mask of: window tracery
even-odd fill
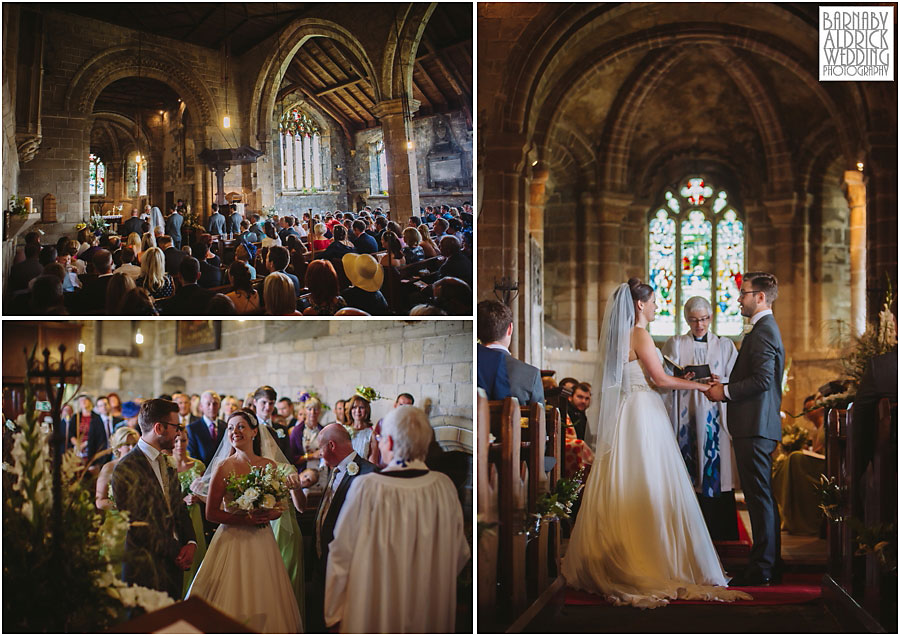
[[[701,177],[689,177],[679,187],[666,190],[662,198],[663,202],[650,212],[648,220],[648,258],[649,284],[656,290],[658,311],[656,320],[649,325],[653,336],[671,336],[683,330],[683,303],[693,295],[708,299],[713,309],[711,330],[719,336],[738,336],[744,327],[738,302],[741,278],[745,265],[745,228],[742,214],[729,202],[727,190],[715,188]]]

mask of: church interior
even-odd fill
[[[85,395],[88,409],[111,416],[117,432],[137,426],[139,405],[165,395],[179,403],[183,396],[186,419],[200,418],[207,392],[215,393],[217,417],[227,418],[232,410],[252,405],[257,387],[268,387],[275,392],[271,425],[286,433],[285,441],[303,438],[302,450],[290,460],[319,479],[308,488],[305,508],[296,514],[303,547],[300,572],[305,578],[307,614],[299,603],[307,631],[314,631],[312,594],[323,582],[316,579],[316,511],[329,478],[326,464],[310,457],[315,449],[295,428],[314,437],[316,429],[337,421],[353,427],[349,402],[367,394],[368,427],[379,426],[396,407],[401,393],[426,414],[433,433],[427,461],[431,468],[451,478],[461,508],[466,539],[471,544],[473,487],[472,476],[472,330],[470,321],[152,321],[3,321],[4,500],[4,524],[17,516],[10,507],[10,464],[24,461],[12,444],[12,429],[22,430],[28,403],[35,405],[41,420],[57,428],[80,415]],[[97,603],[94,582],[67,571],[57,585],[44,586],[47,594],[23,599],[12,593],[11,581],[25,581],[31,574],[10,569],[4,571],[4,630],[41,625],[49,631],[103,631],[103,625],[118,632],[125,617],[112,611],[112,624],[99,605],[87,611],[79,605]],[[208,610],[184,603],[177,613],[164,615],[165,621],[188,620],[181,628],[215,632],[248,631],[239,623],[221,623]],[[453,614],[457,630],[471,633],[472,613],[471,565],[460,574]],[[72,527],[66,539],[90,543],[82,528]],[[28,537],[4,534],[4,545],[26,541]],[[34,515],[51,515],[50,506],[35,504]],[[82,591],[73,596],[61,590],[75,585]],[[83,482],[102,479],[89,471]],[[25,361],[35,347],[36,363]],[[89,439],[79,437],[72,441],[90,445]],[[94,508],[94,492],[91,488],[89,509]],[[376,432],[367,443],[375,446]],[[260,423],[265,415],[256,407]]]
[[[249,222],[258,214],[260,235],[265,219],[296,218],[303,241],[328,214],[365,212],[397,223],[399,235],[414,216],[423,223],[433,207],[449,221],[451,208],[470,230],[473,193],[472,7],[456,3],[336,4],[264,3],[8,3],[3,9],[3,201],[12,201],[4,241],[4,275],[20,259],[25,233],[39,231],[46,246],[86,225],[114,235],[133,214],[180,208],[186,245],[195,245],[194,234],[209,230],[218,249],[218,233],[210,227],[211,204],[228,205]],[[224,252],[233,249],[234,230],[221,239]],[[400,278],[414,280],[419,272],[410,270]],[[435,247],[444,233],[437,228]]]
[[[653,287],[659,311],[648,329],[658,347],[687,330],[685,302],[696,295],[709,300],[712,332],[739,345],[750,324],[740,316],[737,297],[743,272],[765,271],[778,277],[778,297],[773,308],[787,354],[781,408],[785,428],[806,421],[807,401],[847,374],[845,364],[862,339],[890,317],[888,332],[897,334],[897,81],[818,81],[818,4],[793,3],[485,3],[478,4],[478,301],[500,300],[513,311],[512,356],[542,370],[546,389],[567,377],[593,385],[594,408],[586,409],[588,421],[596,417],[598,341],[607,300],[618,285],[635,276]],[[695,608],[674,605],[654,612],[591,605],[552,585],[568,535],[532,538],[482,536],[479,564],[494,558],[479,576],[499,587],[479,600],[481,628],[532,631],[865,631],[896,628],[896,569],[881,570],[855,549],[858,532],[849,528],[849,516],[896,525],[896,473],[863,476],[864,466],[849,468],[848,445],[856,433],[848,423],[847,401],[829,404],[823,416],[827,447],[810,469],[801,503],[817,520],[811,535],[782,532],[782,555],[795,573],[812,575],[820,597],[810,606]],[[489,456],[479,462],[479,484],[492,483],[494,469],[502,474],[487,495],[500,501],[499,510],[479,498],[489,516],[534,510],[533,486],[519,485],[518,461]],[[836,476],[853,510],[837,523],[823,520],[816,486],[820,474]],[[886,420],[887,466],[896,466],[896,387],[887,387]],[[507,412],[492,401],[479,416],[494,434]],[[742,560],[740,546],[715,544],[726,567]],[[861,490],[878,489],[881,503],[861,502]],[[523,428],[521,458],[534,471]],[[555,415],[565,426],[567,403],[563,398]],[[896,385],[896,339],[893,335],[893,378]],[[549,542],[550,562],[537,555]],[[548,410],[546,433],[555,439]]]

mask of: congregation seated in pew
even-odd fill
[[[171,221],[182,214],[183,207],[172,210],[165,224],[179,235],[160,234],[162,227],[151,228],[148,220],[136,216],[128,229],[139,229],[123,237],[107,233],[98,236],[81,227],[75,240],[62,235],[54,246],[41,246],[39,234],[29,233],[10,275],[6,296],[7,313],[15,314],[123,315],[130,307],[142,315],[246,315],[267,313],[263,281],[276,271],[289,279],[293,287],[293,309],[279,303],[278,315],[333,315],[341,310],[352,315],[409,315],[415,306],[419,315],[472,315],[471,221],[467,227],[454,207],[427,207],[403,228],[380,209],[303,215],[303,221],[292,215],[262,219],[255,214],[241,220],[239,234],[186,233],[185,226]],[[45,279],[36,298],[31,294],[34,283],[52,261],[61,264],[62,304],[58,302],[55,285]],[[115,298],[107,299],[106,289],[115,273],[127,275],[143,293],[132,294],[122,281],[116,288]],[[236,282],[230,274],[231,264],[241,261],[249,268],[250,284],[244,275]],[[316,291],[305,286],[308,268],[315,261],[329,264],[333,275],[317,265],[312,277]],[[354,260],[352,281],[343,260],[348,254],[355,258],[364,254],[373,258],[375,264]],[[229,298],[230,304],[220,299],[210,309],[207,304],[217,293]],[[196,262],[197,276],[192,263],[183,273],[182,266],[190,257]],[[332,275],[337,280],[338,294],[330,291]]]

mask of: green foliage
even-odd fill
[[[541,521],[553,521],[570,518],[574,506],[584,487],[585,470],[581,467],[573,477],[559,479],[553,492],[545,494],[537,501],[537,515]]]
[[[806,428],[795,424],[786,424],[782,426],[782,446],[785,453],[801,450],[807,446],[809,439],[809,434]]]
[[[25,205],[24,198],[14,194],[9,197],[9,210],[13,215],[20,216],[27,216],[27,209]]]
[[[818,485],[816,487],[820,507],[828,520],[837,522],[842,520],[840,511],[842,500],[842,492],[836,478],[830,478],[821,473]]]
[[[50,431],[38,421],[30,378],[25,374],[25,414],[18,419],[12,452],[12,464],[4,465],[3,496],[3,629],[7,632],[95,632],[107,630],[125,617],[125,607],[138,604],[150,610],[172,602],[165,594],[125,584],[117,580],[116,569],[121,560],[128,523],[125,513],[101,514],[94,506],[93,490],[73,449],[61,457],[61,514],[58,525],[54,523],[51,486],[52,474],[49,449]]]

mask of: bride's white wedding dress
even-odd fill
[[[270,524],[260,527],[221,524],[216,531],[200,568],[186,597],[197,596],[256,632],[271,633],[298,633],[302,631],[301,618],[289,576]],[[285,514],[293,513],[290,509]]]
[[[561,571],[570,587],[603,595],[613,604],[656,608],[672,599],[688,599],[729,601],[752,598],[745,593],[726,589],[727,580],[707,529],[661,397],[650,385],[639,360],[625,363],[622,374],[622,396],[609,453],[597,456],[583,492],[583,499]]]

